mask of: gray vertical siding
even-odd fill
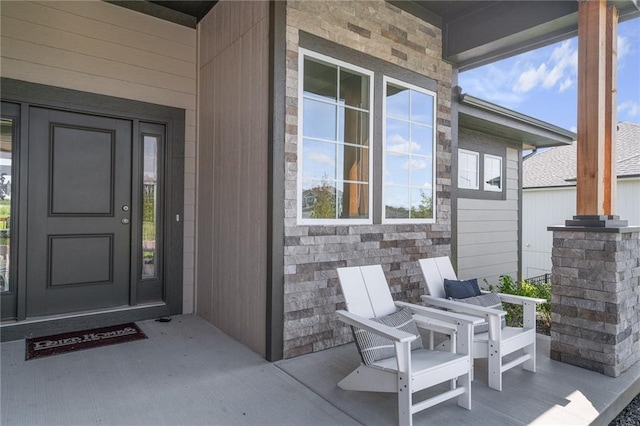
[[[267,216],[269,79],[269,2],[242,2],[220,1],[199,24],[199,112],[197,218],[197,313],[201,316],[263,356],[266,348],[267,262]]]

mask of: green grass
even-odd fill
[[[156,239],[156,223],[154,222],[143,222],[142,240],[147,240],[147,241]]]
[[[0,218],[3,218],[10,217],[11,211],[11,200],[5,200],[0,200]]]

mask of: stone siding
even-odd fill
[[[451,248],[451,66],[441,59],[441,33],[439,29],[383,1],[368,2],[356,1],[347,2],[289,1],[287,5],[286,121],[285,164],[286,169],[285,198],[285,242],[284,357],[288,358],[346,343],[352,340],[350,329],[335,319],[335,311],[344,307],[344,299],[339,289],[336,268],[355,265],[382,264],[394,298],[416,302],[425,289],[417,260],[426,257],[449,255]],[[303,226],[297,224],[298,120],[298,47],[300,30],[431,78],[437,82],[437,135],[436,206],[436,224]],[[374,139],[373,144],[382,142]]]
[[[552,256],[553,266],[552,320],[551,337],[551,355],[553,359],[597,371],[606,375],[616,377],[640,359],[640,312],[637,307],[640,303],[640,232],[620,233],[556,231],[554,235]]]

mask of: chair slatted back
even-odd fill
[[[345,299],[347,311],[365,318],[371,318],[385,316],[395,312],[396,308],[391,295],[384,273],[380,265],[371,265],[369,266],[363,266],[339,268],[337,270],[341,288]]]
[[[441,298],[445,298],[444,283],[444,279],[457,280],[457,277],[450,260],[448,256],[443,257],[420,259],[419,263],[426,281],[426,285],[431,296]]]

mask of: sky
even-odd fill
[[[577,123],[577,38],[573,38],[481,67],[460,73],[459,82],[463,92],[468,94],[575,132]],[[627,121],[640,123],[640,17],[618,24],[618,76],[617,121]]]

